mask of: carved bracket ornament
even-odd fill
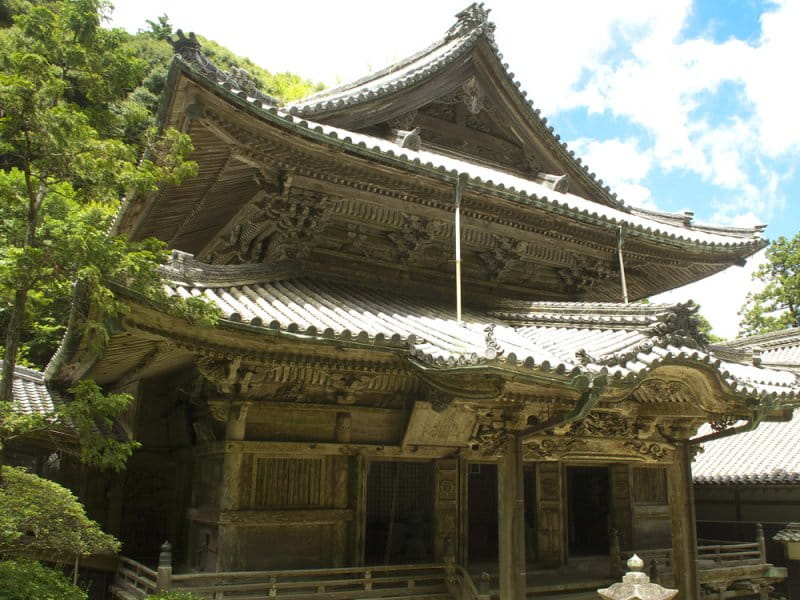
[[[337,403],[342,404],[354,404],[356,400],[356,395],[361,392],[367,391],[378,376],[374,374],[336,373],[330,373],[327,378],[326,391],[333,396]]]
[[[270,382],[274,379],[275,368],[252,368],[244,366],[239,358],[229,359],[222,359],[210,357],[199,357],[196,362],[196,368],[205,379],[215,385],[219,393],[226,394],[246,394],[265,383]]]
[[[473,115],[476,115],[483,111],[491,114],[495,112],[495,108],[487,99],[485,93],[480,85],[473,76],[458,88],[438,98],[436,102],[443,104],[464,104],[469,112]]]
[[[326,195],[296,188],[290,188],[282,194],[270,193],[254,204],[254,209],[249,216],[232,228],[220,247],[215,253],[215,262],[226,262],[235,257],[242,262],[260,262],[266,259],[268,255],[275,260],[301,257],[310,250],[307,244],[326,227],[330,220],[333,207],[336,203]]]
[[[499,422],[488,424],[479,424],[475,434],[470,441],[470,445],[475,449],[479,450],[483,456],[493,456],[505,454],[510,440],[510,432],[506,429],[505,422]]]
[[[529,247],[529,243],[527,242],[499,236],[495,234],[493,237],[493,244],[490,250],[483,252],[478,255],[484,266],[485,274],[487,279],[494,282],[499,281],[510,271],[515,262],[523,260]]]
[[[539,442],[533,442],[526,445],[525,454],[526,458],[538,459],[553,458],[558,457],[572,451],[587,447],[587,441],[576,438],[556,438],[554,439],[546,439]]]
[[[402,214],[403,224],[400,231],[391,232],[386,235],[395,246],[395,258],[398,262],[405,263],[412,261],[422,253],[426,247],[433,243],[436,239],[441,237],[444,231],[444,226],[442,222],[414,215]]]
[[[562,283],[562,286],[565,292],[571,295],[581,294],[587,291],[602,281],[609,278],[615,274],[615,268],[608,263],[599,259],[587,259],[577,258],[571,266],[556,270]]]
[[[617,413],[613,412],[591,412],[586,418],[572,423],[568,434],[574,436],[586,435],[590,436],[613,437],[633,437],[637,432],[636,424],[632,424],[626,419]]]

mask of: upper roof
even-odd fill
[[[613,198],[570,153],[529,104],[500,60],[485,9],[475,4],[459,15],[457,25],[429,49],[363,80],[324,93],[338,99],[331,105],[306,102],[279,109],[274,99],[259,93],[244,72],[225,73],[210,64],[191,35],[175,43],[178,56],[169,73],[160,115],[163,125],[179,127],[192,135],[199,176],[124,203],[115,227],[135,240],[153,235],[207,263],[268,262],[300,255],[306,272],[315,277],[339,276],[372,277],[402,282],[404,277],[419,287],[451,288],[455,182],[464,181],[461,231],[463,288],[472,296],[609,301],[622,299],[617,245],[622,241],[629,298],[638,299],[696,281],[744,260],[766,245],[760,227],[745,229],[694,224],[691,214],[671,214],[632,208]],[[434,99],[446,74],[446,85],[460,85],[479,76],[512,116],[504,120],[520,139],[546,154],[555,173],[585,182],[568,191],[549,175],[502,168],[477,156],[449,151],[436,145],[419,147],[362,124],[357,132],[336,124],[355,111],[389,107],[383,118]],[[300,117],[310,113],[325,124]],[[289,231],[273,224],[289,222]],[[354,91],[370,87],[372,95]],[[387,77],[397,82],[378,85]]]

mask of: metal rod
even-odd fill
[[[467,173],[461,173],[458,177],[455,189],[455,222],[454,226],[455,232],[455,266],[456,288],[457,320],[458,325],[462,325],[462,300],[461,277],[461,241],[460,212],[462,193],[468,178]]]
[[[623,255],[624,231],[620,225],[617,230],[617,242],[618,256],[622,289],[623,299],[625,306],[629,303]]]

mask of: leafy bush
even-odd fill
[[[0,561],[0,600],[87,600],[87,594],[82,590],[74,585],[61,573],[32,560],[18,560]]]
[[[70,559],[76,556],[84,556],[95,553],[114,552],[119,551],[119,542],[112,536],[103,532],[97,523],[88,518],[82,505],[70,491],[56,483],[26,472],[22,469],[8,466],[2,469],[3,478],[0,487],[0,555],[8,557],[32,557],[46,555],[54,555]]]

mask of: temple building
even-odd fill
[[[130,307],[101,351],[75,321],[44,375],[54,386],[90,377],[109,390],[130,392],[135,398],[126,426],[141,444],[126,473],[107,481],[105,509],[130,559],[151,564],[164,540],[172,542],[175,572],[327,570],[333,574],[366,572],[369,566],[456,564],[464,580],[489,572],[487,585],[505,600],[524,598],[529,586],[547,597],[598,571],[607,582],[630,552],[659,555],[663,583],[679,588],[685,600],[723,591],[742,579],[763,597],[776,573],[764,559],[703,571],[697,548],[690,462],[699,443],[747,423],[789,418],[800,387],[798,375],[733,352],[714,354],[697,330],[694,305],[641,304],[640,300],[741,264],[766,244],[760,230],[696,224],[691,213],[670,214],[629,207],[574,155],[527,98],[495,44],[487,9],[474,4],[462,12],[443,38],[417,54],[356,81],[284,107],[257,89],[244,71],[222,72],[206,59],[196,38],[179,33],[160,111],[161,124],[191,135],[198,176],[125,201],[114,229],[134,241],[154,236],[168,243],[173,255],[161,273],[172,296],[204,298],[218,306],[223,316],[214,327],[196,327],[120,287],[117,293]],[[706,422],[714,431],[695,436]]]

